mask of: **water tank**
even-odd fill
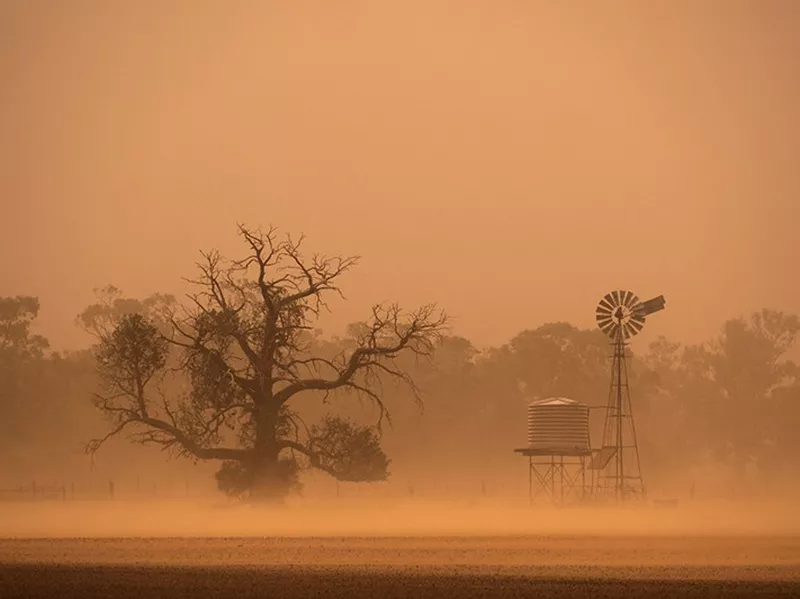
[[[582,455],[590,453],[589,428],[589,409],[588,405],[566,398],[555,397],[533,402],[528,407],[528,449],[547,453],[569,455]]]

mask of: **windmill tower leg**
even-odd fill
[[[623,335],[623,327],[618,327],[614,337],[610,386],[603,442],[603,446],[614,449],[613,455],[609,461],[602,476],[601,491],[613,497],[616,503],[621,504],[631,495],[644,498],[645,494],[641,473],[638,447],[629,389],[626,356],[626,344]]]
[[[623,355],[622,364],[622,372],[625,383],[625,389],[623,409],[627,415],[627,423],[629,427],[630,445],[628,448],[630,451],[630,458],[633,464],[628,476],[631,483],[631,492],[639,496],[640,499],[646,499],[646,489],[642,475],[639,450],[634,417],[628,381],[627,364]]]
[[[625,347],[622,337],[622,328],[620,327],[615,345],[616,379],[616,397],[615,397],[617,421],[616,425],[617,431],[616,445],[617,449],[617,461],[616,486],[615,493],[617,501],[621,503],[625,498],[625,465],[624,461],[625,455],[624,424],[623,381],[622,377]]]

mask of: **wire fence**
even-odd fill
[[[0,500],[5,501],[24,501],[47,500],[58,500],[67,501],[69,492],[67,487],[63,485],[39,485],[35,481],[27,485],[22,485],[12,488],[8,488],[0,489]]]
[[[0,488],[0,502],[65,501],[88,500],[92,501],[133,500],[171,500],[215,497],[220,498],[224,496],[213,483],[191,480],[149,481],[137,478],[118,480],[114,479],[70,482],[58,482],[46,484],[38,481]],[[517,495],[525,492],[521,481],[516,485],[494,484],[481,480],[474,481],[470,484],[456,485],[409,480],[404,482],[396,481],[392,484],[382,483],[339,483],[331,480],[324,484],[306,484],[299,494],[310,499],[352,499],[407,498],[428,499],[467,496],[488,498],[494,496]]]
[[[114,480],[103,481],[58,483],[43,484],[36,481],[11,487],[0,488],[0,502],[64,501],[87,500],[116,500],[177,499],[207,496],[210,490],[200,485],[192,485],[188,480],[178,484],[170,482],[152,482],[145,484],[138,480],[134,482],[126,481],[120,483]]]

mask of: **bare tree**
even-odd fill
[[[163,318],[171,325],[168,334],[139,313],[123,317],[111,333],[103,335],[98,349],[98,367],[105,383],[103,393],[96,396],[96,405],[111,416],[115,425],[104,438],[92,440],[87,450],[95,452],[103,442],[129,428],[140,442],[156,444],[197,459],[224,461],[217,477],[220,485],[231,492],[248,491],[252,497],[279,501],[292,489],[299,467],[315,467],[341,480],[365,481],[386,479],[388,462],[379,442],[380,423],[389,416],[380,394],[380,380],[393,379],[407,384],[419,400],[413,381],[395,360],[401,353],[429,355],[446,327],[446,317],[430,304],[406,315],[395,305],[374,307],[370,319],[360,327],[354,348],[331,359],[313,355],[311,330],[329,294],[341,294],[337,281],[358,262],[356,258],[314,256],[307,260],[301,253],[301,240],[279,239],[274,228],[265,232],[240,226],[238,232],[248,248],[244,259],[226,260],[216,251],[204,253],[198,278],[189,281],[197,288],[180,311],[170,308]],[[319,392],[324,399],[337,392],[353,392],[377,405],[379,417],[375,427],[361,427],[336,416],[309,427],[292,407],[292,399],[307,392]],[[185,381],[185,392],[164,392],[164,380],[177,375]]]

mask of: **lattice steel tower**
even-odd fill
[[[597,479],[598,491],[612,497],[619,503],[631,498],[644,498],[646,494],[641,469],[628,378],[626,346],[628,341],[641,330],[648,315],[665,308],[665,300],[663,295],[641,303],[631,291],[615,290],[600,300],[596,310],[596,317],[600,329],[612,339],[613,352],[611,377],[602,448],[596,451],[590,467],[601,472]]]

